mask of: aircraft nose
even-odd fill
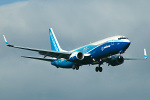
[[[127,48],[130,46],[131,42],[129,40],[126,41],[127,43],[126,49]]]

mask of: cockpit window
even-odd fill
[[[125,37],[121,37],[117,39],[119,40],[124,39],[129,39]]]

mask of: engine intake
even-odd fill
[[[84,58],[84,54],[81,52],[74,52],[74,54],[73,52],[69,58],[70,62],[71,61],[83,60]]]
[[[109,65],[114,66],[116,66],[124,63],[124,59],[123,56],[119,56],[121,55],[117,56],[113,56],[111,57],[109,63],[108,61]]]

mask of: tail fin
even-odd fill
[[[49,29],[50,40],[51,46],[51,50],[56,51],[63,51],[60,46],[54,33],[52,28]]]

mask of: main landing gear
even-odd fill
[[[72,68],[78,70],[79,70],[79,66],[75,65],[74,64]]]
[[[100,68],[100,63],[98,68],[97,66],[95,69],[96,72],[100,71],[98,72],[102,72],[103,68],[101,66]]]

